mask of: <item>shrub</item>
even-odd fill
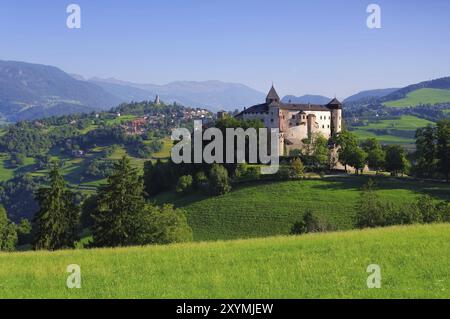
[[[208,179],[206,175],[203,171],[200,171],[196,173],[195,178],[195,187],[198,189],[205,189],[208,185]]]
[[[300,234],[314,232],[323,232],[331,229],[331,228],[327,223],[323,221],[319,218],[312,212],[311,211],[307,211],[301,220],[294,223],[291,229],[291,234]]]
[[[304,166],[302,162],[299,158],[294,158],[291,163],[290,168],[290,178],[295,179],[302,178],[304,175]]]
[[[176,192],[179,193],[186,193],[192,189],[193,183],[193,179],[191,175],[185,175],[180,177],[176,186]]]
[[[192,241],[193,237],[192,229],[189,226],[184,211],[175,208],[171,205],[164,205],[160,207],[147,204],[145,210],[145,220],[142,226],[143,231],[141,233],[138,240],[139,244],[143,245],[148,244],[165,244]]]
[[[211,194],[216,195],[221,195],[226,193],[230,191],[231,189],[230,183],[227,170],[221,165],[215,164],[214,164],[211,169],[209,175],[209,186]]]

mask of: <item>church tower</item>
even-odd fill
[[[160,105],[161,104],[160,99],[158,93],[155,98],[154,103],[156,105]]]

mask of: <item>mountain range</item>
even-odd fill
[[[242,84],[217,81],[204,81],[200,82],[192,81],[178,81],[163,85],[149,84],[141,84],[117,80],[118,79],[105,79],[93,78],[87,81],[101,87],[107,92],[121,98],[124,102],[133,100],[138,101],[152,99],[157,95],[166,103],[178,103],[187,106],[201,107],[216,111],[221,109],[230,110],[256,104],[264,100],[265,94]]]
[[[222,109],[230,111],[260,103],[264,100],[266,94],[242,84],[217,81],[177,81],[162,85],[133,83],[112,78],[104,79],[95,77],[88,79],[76,74],[68,74],[56,67],[52,66],[22,62],[0,60],[0,123],[6,121],[11,122],[39,118],[49,116],[109,109],[122,103],[134,101],[153,100],[157,94],[164,103],[178,103],[186,106],[206,108],[215,111]],[[366,90],[350,96],[342,102],[347,103],[357,103],[361,101],[375,100],[381,103],[403,98],[409,93],[423,88],[450,89],[450,76],[430,81],[426,81],[400,88]],[[300,96],[288,95],[281,100],[287,103],[297,103],[326,104],[332,99],[323,95],[307,95]]]
[[[330,102],[331,98],[325,96],[319,95],[311,95],[307,94],[309,95],[296,96],[292,95],[288,95],[282,98],[282,102],[286,103],[303,104],[308,104],[306,103],[315,104],[326,104]]]

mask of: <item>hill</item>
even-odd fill
[[[448,264],[450,247],[450,224],[434,224],[396,227],[344,232],[221,242],[123,248],[48,252],[0,253],[0,298],[449,298]],[[82,289],[66,289],[67,274],[66,269],[69,264],[77,264],[81,266]],[[378,264],[381,269],[381,289],[367,289],[367,268],[369,264]]]
[[[55,67],[51,66],[12,61],[0,61],[0,112],[7,120],[14,121],[38,118],[53,115],[87,112],[94,110],[106,109],[114,106],[120,102],[116,97],[108,93],[100,87],[94,84],[83,81],[76,80],[72,76]]]
[[[388,88],[384,89],[377,89],[361,91],[362,92],[357,93],[346,98],[343,102],[344,103],[353,102],[364,99],[379,98],[380,98],[387,95],[392,93],[398,90],[398,88]]]
[[[429,104],[434,105],[434,104],[450,102],[450,89],[423,88],[407,93],[405,97],[397,100],[391,100],[383,103],[383,105],[390,107],[411,107],[421,105]]]
[[[396,101],[405,98],[410,93],[422,89],[440,89],[434,92],[443,93],[439,90],[450,90],[450,77],[445,77],[427,81],[425,81],[407,86],[396,91],[381,98],[380,99],[381,104],[385,102]],[[421,92],[427,92],[429,93],[434,91],[425,90],[427,91],[418,91]],[[421,102],[428,103],[432,103],[424,100]],[[407,105],[410,106],[415,106],[413,105]],[[448,102],[448,100],[443,102]]]
[[[325,96],[317,95],[308,95],[298,96],[288,95],[282,98],[282,102],[287,103],[292,103],[305,104],[309,103],[314,104],[326,104],[330,102],[331,98]]]
[[[265,96],[264,94],[245,85],[236,83],[229,83],[218,81],[178,81],[169,83],[164,85],[146,84],[141,84],[111,79],[104,79],[94,78],[89,81],[100,86],[110,93],[125,101],[135,100],[152,99],[158,94],[163,101],[167,103],[171,103],[175,102],[182,105],[194,107],[204,107],[214,111],[222,109],[233,111],[237,108],[241,109],[245,106],[250,106],[259,103],[264,100]]]
[[[358,139],[362,140],[373,137],[377,138],[382,144],[401,144],[406,146],[415,144],[415,133],[418,128],[424,127],[430,124],[434,124],[435,123],[415,116],[405,115],[404,116],[392,117],[388,119],[372,120],[368,120],[364,121],[364,125],[352,127],[351,131],[356,134]]]
[[[155,198],[157,203],[171,202],[187,211],[188,221],[194,232],[194,240],[207,240],[230,239],[267,236],[288,234],[294,222],[299,221],[306,211],[311,210],[337,229],[349,229],[354,227],[356,211],[356,203],[359,197],[359,190],[368,180],[368,176],[353,177],[348,175],[341,177],[330,177],[323,179],[311,179],[296,181],[272,182],[235,186],[231,192],[222,196],[208,198],[198,194],[183,196],[167,193],[161,195]],[[450,199],[450,186],[443,184],[412,181],[407,179],[380,178],[376,180],[381,198],[399,204],[415,201],[419,194],[426,193],[441,199]]]

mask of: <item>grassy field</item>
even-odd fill
[[[356,177],[348,176],[330,178],[280,182],[268,182],[244,186],[236,187],[229,193],[223,196],[207,198],[199,194],[183,196],[172,193],[164,193],[154,199],[159,203],[171,202],[187,211],[188,222],[193,229],[195,240],[207,240],[230,239],[288,234],[294,222],[300,220],[306,210],[310,210],[325,219],[338,229],[349,229],[353,227],[356,210],[355,206],[359,195],[359,188],[369,180],[367,176]],[[450,185],[384,177],[378,177],[377,182],[378,192],[382,198],[398,204],[413,202],[421,193],[426,193],[438,199],[450,199]]]
[[[415,141],[414,136],[415,131],[418,129],[434,123],[424,119],[413,116],[405,115],[397,119],[381,120],[378,122],[370,122],[367,126],[356,127],[351,131],[356,134],[356,135],[359,140],[363,140],[370,137],[374,137],[384,144],[414,144]],[[396,131],[400,131],[408,133],[409,137],[403,136],[395,136]],[[392,134],[376,134],[380,130],[392,130]]]
[[[182,244],[163,246],[46,252],[0,253],[0,298],[450,298],[449,268],[450,264],[450,224],[437,224],[433,225],[407,226],[299,236],[203,243]],[[68,289],[66,285],[68,264],[78,264],[81,268],[81,289]],[[381,269],[381,289],[367,289],[368,264],[378,264]]]
[[[0,182],[9,180],[10,179],[14,176],[14,170],[7,167],[7,162],[9,159],[9,155],[8,155],[4,153],[0,153]]]
[[[423,88],[414,91],[407,94],[405,98],[393,101],[390,101],[383,103],[385,106],[392,107],[407,107],[416,106],[422,104],[434,104],[446,102],[450,102],[450,90],[444,89]]]
[[[160,159],[169,158],[170,156],[171,150],[173,145],[173,141],[169,138],[166,138],[161,141],[163,141],[163,145],[162,149],[158,152],[154,153],[152,156],[153,159]]]

